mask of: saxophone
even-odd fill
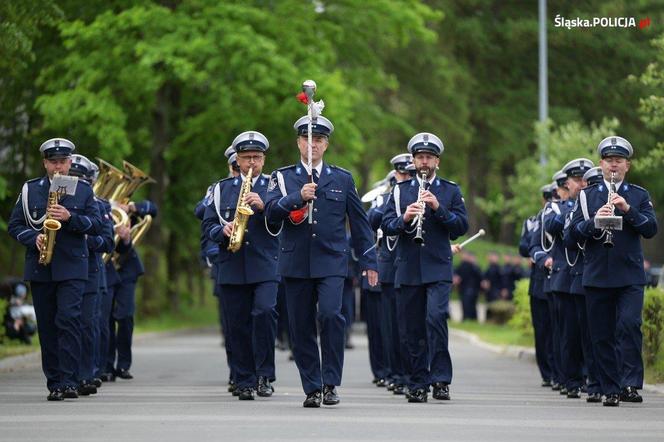
[[[235,215],[233,222],[233,226],[229,241],[228,250],[234,253],[238,251],[241,247],[244,235],[249,218],[254,212],[249,205],[244,202],[246,195],[251,191],[253,168],[250,168],[244,179],[239,195]]]
[[[49,265],[52,259],[55,241],[57,231],[61,228],[61,224],[58,220],[52,219],[48,213],[48,209],[53,206],[58,204],[59,195],[57,191],[49,191],[48,201],[46,210],[47,212],[43,225],[43,234],[45,238],[39,251],[39,264],[44,265]],[[59,174],[55,174],[56,177]]]

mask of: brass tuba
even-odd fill
[[[127,161],[123,161],[123,171],[98,157],[100,171],[98,179],[93,188],[97,196],[109,200],[112,206],[111,212],[115,229],[122,225],[130,225],[130,216],[118,204],[129,204],[132,194],[144,184],[156,182],[140,169]],[[149,214],[144,217],[140,217],[137,223],[131,227],[131,236],[134,246],[143,238],[153,219]],[[105,262],[112,258],[110,253],[103,256]],[[120,240],[117,233],[114,238],[116,246]],[[117,263],[117,254],[113,253],[113,261]]]
[[[251,190],[253,176],[253,168],[250,168],[242,184],[239,195],[231,234],[229,241],[228,250],[234,253],[238,251],[241,247],[244,235],[249,218],[254,213],[250,206],[244,202],[245,197]]]

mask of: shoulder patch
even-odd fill
[[[350,175],[352,175],[353,174],[349,171],[345,169],[335,165],[330,165],[331,168],[344,172]]]

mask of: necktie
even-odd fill
[[[318,170],[317,169],[313,169],[313,182],[317,184],[318,184],[319,178],[318,174]]]

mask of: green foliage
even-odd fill
[[[551,183],[553,174],[564,166],[570,160],[581,157],[591,159],[597,166],[597,158],[596,149],[600,140],[616,131],[619,124],[616,119],[602,121],[599,125],[593,124],[587,126],[574,122],[555,127],[551,121],[545,124],[536,124],[536,136],[546,148],[547,164],[543,166],[538,164],[538,157],[526,157],[517,163],[515,174],[507,179],[508,185],[513,191],[513,196],[505,201],[501,214],[507,219],[514,221],[522,220],[537,213],[541,207],[541,194],[538,189],[545,184]]]
[[[530,297],[528,293],[529,285],[529,279],[521,279],[523,280],[517,281],[513,300],[515,309],[513,315],[508,324],[518,330],[523,336],[532,338],[534,335],[530,306]]]
[[[5,314],[8,305],[8,301],[6,299],[0,298],[0,317],[4,317],[4,312]],[[4,322],[0,327],[0,344],[4,343],[6,331],[5,332]]]
[[[475,321],[465,321],[461,322],[450,322],[450,328],[458,329],[475,334],[483,341],[493,344],[500,345],[512,345],[530,347],[534,344],[532,337],[524,336],[521,331],[509,324],[505,324],[499,325],[487,323],[479,323]]]
[[[642,327],[643,337],[643,355],[645,364],[651,366],[655,364],[664,351],[662,344],[664,341],[664,291],[660,289],[652,288],[646,290],[643,311],[643,323]]]
[[[486,322],[493,324],[499,325],[503,325],[508,323],[514,315],[515,311],[515,304],[511,301],[501,299],[493,301],[487,304],[487,317]]]

